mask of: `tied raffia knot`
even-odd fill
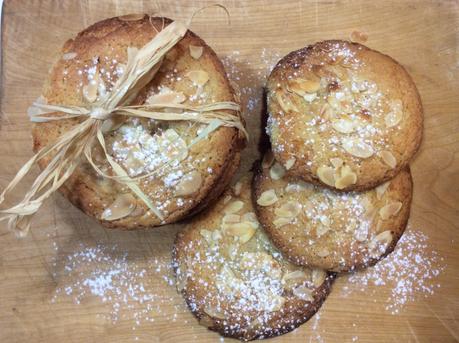
[[[54,142],[44,147],[23,166],[0,195],[0,205],[4,200],[6,195],[17,186],[39,160],[47,158],[47,165],[37,177],[21,201],[17,204],[7,209],[0,210],[0,220],[7,220],[9,228],[14,230],[21,236],[25,235],[30,227],[30,221],[46,199],[64,184],[66,180],[70,177],[84,157],[99,175],[124,184],[139,198],[143,201],[152,213],[162,220],[164,219],[162,214],[154,205],[150,198],[145,195],[139,186],[139,181],[155,174],[157,169],[132,179],[127,173],[113,158],[107,151],[102,126],[103,121],[108,122],[112,115],[145,118],[161,121],[189,121],[207,125],[191,142],[189,147],[206,138],[213,131],[222,126],[238,128],[241,136],[249,138],[240,116],[240,106],[233,102],[219,102],[201,106],[192,106],[172,103],[131,106],[128,104],[135,99],[140,91],[151,81],[158,70],[165,54],[186,34],[188,26],[180,22],[173,22],[157,34],[153,39],[140,49],[129,47],[127,63],[124,73],[120,76],[110,92],[101,97],[94,103],[80,106],[59,104],[47,104],[44,98],[39,98],[28,111],[32,122],[46,122],[81,117],[87,118],[64,133]],[[98,142],[114,175],[105,174],[92,158],[92,151]]]
[[[90,113],[89,114],[90,118],[96,119],[99,120],[105,120],[109,119],[112,113],[112,111],[107,110],[101,107],[97,107],[93,109],[92,109]]]

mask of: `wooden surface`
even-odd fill
[[[329,298],[317,316],[294,332],[271,341],[326,342],[457,342],[459,338],[459,134],[459,4],[453,1],[315,1],[221,1],[232,15],[229,27],[222,9],[212,8],[196,16],[192,28],[225,60],[231,75],[243,89],[247,120],[253,141],[245,152],[242,170],[246,170],[257,156],[256,143],[259,135],[260,97],[265,75],[278,57],[315,41],[332,38],[347,38],[355,30],[368,34],[367,45],[390,55],[406,66],[418,86],[425,109],[425,132],[421,150],[412,165],[415,191],[408,234],[412,241],[377,270],[353,277],[354,283],[343,277],[338,279]],[[172,286],[168,266],[172,244],[178,225],[145,232],[122,232],[105,230],[58,195],[46,204],[35,220],[32,232],[24,239],[18,240],[1,224],[0,229],[0,342],[219,342],[219,336],[198,325]],[[1,103],[2,125],[0,133],[0,188],[4,187],[31,154],[30,124],[26,115],[27,106],[38,96],[54,54],[65,40],[92,23],[111,16],[135,12],[153,12],[178,19],[187,19],[194,10],[215,1],[145,1],[73,0],[35,1],[7,0],[3,8]],[[384,286],[362,281],[375,278],[378,272],[388,275]],[[404,270],[392,271],[394,265]],[[409,296],[404,300],[400,290]]]

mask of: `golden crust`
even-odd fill
[[[351,192],[347,193],[333,191],[285,176],[278,180],[273,180],[270,175],[270,169],[259,167],[258,173],[254,176],[252,188],[255,209],[260,222],[275,246],[293,263],[338,272],[360,269],[373,265],[392,251],[405,230],[408,221],[412,196],[412,181],[409,168],[405,168],[392,180],[376,189],[360,193]],[[270,206],[260,205],[258,201],[264,192],[273,189],[279,200]],[[279,219],[284,215],[282,209],[294,208],[298,205],[295,216],[287,216],[287,220]],[[387,217],[391,210],[395,213]],[[386,205],[391,205],[383,210]]]
[[[284,165],[294,157],[295,163],[286,173],[291,176],[299,177],[308,182],[345,191],[361,191],[370,189],[394,177],[407,165],[420,146],[422,136],[423,112],[419,94],[413,81],[404,68],[390,57],[359,44],[336,40],[320,42],[302,49],[292,52],[279,61],[268,79],[268,126],[274,154],[277,160]],[[337,183],[324,181],[319,175],[319,167],[331,167],[331,158],[340,158],[356,174],[356,183]],[[355,151],[356,144],[362,148]]]
[[[292,270],[303,271],[308,276],[311,270],[291,265],[274,249],[259,228],[248,242],[240,243],[227,235],[225,229],[220,230],[225,211],[233,202],[242,201],[244,206],[235,214],[242,215],[252,211],[249,177],[245,177],[238,186],[236,185],[225,193],[215,205],[193,219],[189,226],[178,233],[174,247],[174,267],[176,272],[178,289],[183,295],[190,309],[202,325],[225,336],[246,340],[275,336],[289,332],[309,319],[319,308],[329,293],[333,276],[321,272],[324,278],[318,286],[311,286],[313,301],[302,300],[285,289],[281,293],[286,301],[275,311],[266,310],[278,295],[274,294],[267,298],[262,295],[268,290],[274,290],[277,286],[270,278],[281,278],[272,276],[282,268],[282,278]],[[244,279],[245,285],[267,284],[258,288],[244,288],[244,294],[252,291],[256,299],[253,303],[241,301],[230,297],[221,282],[227,281],[233,277]],[[266,274],[258,273],[254,256],[270,256],[269,268],[263,269]],[[238,253],[231,259],[225,250],[233,241],[238,247]],[[241,267],[244,254],[251,254],[250,263],[245,269]],[[209,241],[203,236],[213,237],[218,230],[223,236],[215,242]],[[251,284],[246,277],[252,272],[258,276],[257,283]],[[229,267],[232,273],[221,280],[219,275]],[[236,195],[234,190],[240,186],[240,194]],[[214,257],[211,252],[217,252]],[[244,304],[241,309],[240,304]]]
[[[145,194],[149,195],[165,216],[164,222],[147,211],[146,205],[139,199],[135,201],[140,214],[111,221],[101,220],[102,212],[114,202],[119,194],[127,192],[126,187],[98,176],[86,162],[82,162],[74,173],[60,190],[74,204],[87,214],[96,218],[106,227],[128,229],[146,228],[175,222],[200,209],[210,199],[216,198],[230,180],[239,163],[239,152],[243,146],[235,128],[222,127],[211,133],[207,139],[195,145],[188,152],[187,160],[179,164],[183,175],[197,169],[202,179],[198,192],[177,199],[173,194],[179,178],[171,185],[166,183],[165,179],[178,170],[172,169],[140,185]],[[43,95],[49,103],[79,105],[83,103],[82,87],[88,82],[89,74],[95,69],[109,88],[117,79],[116,69],[127,60],[127,47],[141,47],[155,36],[156,32],[171,22],[168,18],[145,17],[139,20],[127,21],[117,17],[104,20],[89,27],[77,35],[75,39],[66,42],[57,61],[51,69],[49,78],[45,84]],[[211,48],[201,39],[189,30],[185,37],[167,54],[160,70],[135,103],[142,103],[149,95],[158,93],[159,88],[167,87],[174,92],[182,92],[186,97],[185,103],[200,104],[218,101],[235,101],[234,92],[230,85],[221,62]],[[38,150],[56,139],[64,132],[72,128],[79,120],[61,120],[52,122],[36,124],[33,129],[34,151]],[[196,97],[197,89],[185,75],[192,70],[204,70],[210,78],[202,90],[204,95]],[[185,141],[192,139],[198,127],[191,128],[182,123],[171,123],[167,126],[182,134]],[[112,156],[116,153],[115,144],[119,138],[119,130],[105,137]],[[204,47],[202,55],[197,59],[190,56],[189,45]],[[149,128],[143,120],[139,123],[128,120],[127,124],[134,130],[140,127],[148,133]],[[40,167],[44,168],[49,160],[45,159],[40,162]],[[106,162],[100,161],[101,166],[109,169]]]

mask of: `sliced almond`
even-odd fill
[[[340,158],[330,158],[330,161],[334,168],[339,169],[343,164],[343,160]]]
[[[346,165],[341,168],[341,172],[335,183],[335,187],[338,189],[344,189],[351,185],[355,184],[357,181],[357,174],[353,172],[351,168],[350,167]]]
[[[317,175],[321,181],[330,186],[335,186],[334,169],[330,167],[326,166],[320,166],[317,170]]]
[[[293,289],[293,294],[298,298],[302,300],[310,302],[314,301],[314,299],[312,295],[312,291],[306,287],[304,286],[300,286],[298,287]]]
[[[387,231],[382,232],[377,235],[369,242],[368,246],[370,251],[370,255],[375,258],[379,257],[383,254],[384,254],[388,246],[392,241],[393,240],[393,236],[391,231],[387,230]]]
[[[226,195],[223,200],[223,204],[227,204],[232,198],[232,196],[230,195]]]
[[[393,154],[389,151],[381,151],[379,154],[384,163],[388,165],[389,167],[393,169],[395,168],[397,163],[396,159]]]
[[[385,120],[386,127],[390,128],[399,124],[403,117],[403,104],[401,100],[400,99],[396,99],[389,102],[390,112],[386,115]]]
[[[227,205],[224,209],[223,212],[226,214],[233,214],[238,212],[243,208],[244,204],[243,202],[239,200],[235,200]]]
[[[402,207],[402,202],[397,201],[388,204],[381,208],[379,212],[381,219],[386,220],[395,215],[399,212]]]
[[[163,91],[162,89],[159,93],[149,96],[146,101],[147,104],[167,104],[171,103],[174,104],[178,104],[182,103],[186,100],[186,96],[181,92],[177,92],[170,89],[166,87],[165,86]]]
[[[199,171],[195,170],[185,175],[181,180],[176,186],[175,191],[175,196],[187,196],[195,193],[200,189],[202,182],[202,177]]]
[[[349,137],[344,137],[342,141],[342,145],[345,150],[350,154],[356,157],[363,158],[368,158],[372,156],[374,152],[372,147],[368,144],[363,141],[363,139],[356,137],[353,138]]]
[[[388,181],[376,187],[375,192],[376,190],[376,196],[378,200],[381,200],[384,194],[388,188],[390,184],[390,181]]]
[[[267,168],[271,167],[275,160],[274,161],[274,156],[271,150],[267,151],[269,152],[266,152],[263,158],[262,163],[262,168],[266,169]]]
[[[101,220],[112,221],[117,220],[129,216],[133,212],[136,207],[136,200],[134,196],[130,193],[126,193],[118,196],[112,204],[107,208],[103,212],[101,216]]]
[[[239,242],[241,242],[243,244],[247,243],[249,241],[254,237],[256,231],[252,226],[246,233],[240,236],[239,237]]]
[[[304,271],[300,270],[296,270],[285,274],[282,279],[283,282],[285,282],[292,279],[296,279],[307,278],[307,277]]]
[[[326,272],[320,269],[313,269],[312,272],[312,281],[315,287],[317,288],[321,286],[324,282],[326,278],[327,275]]]
[[[127,22],[134,21],[142,20],[145,16],[147,14],[143,14],[139,13],[140,14],[129,14],[121,16],[118,17],[119,20]]]
[[[193,71],[189,71],[186,75],[193,83],[199,86],[203,86],[208,82],[209,78],[209,77],[208,73],[203,70],[191,70]]]
[[[297,216],[300,212],[301,210],[301,206],[298,202],[294,201],[288,201],[280,207],[276,208],[274,212],[276,216],[280,217],[293,218]]]
[[[328,249],[326,248],[322,248],[317,251],[317,255],[320,257],[326,257],[330,255],[330,253]]]
[[[294,183],[290,183],[285,187],[285,191],[288,192],[303,192],[307,195],[309,190],[309,192],[312,192],[313,188],[313,186],[301,180],[299,180]]]
[[[243,182],[239,181],[233,186],[233,191],[236,196],[239,196],[241,192],[242,188],[242,183]]]
[[[241,223],[237,223],[227,224],[225,228],[225,233],[226,233],[233,236],[242,236],[250,232],[254,233],[255,231],[250,223],[246,222],[239,222]]]
[[[189,45],[189,49],[191,57],[197,60],[202,56],[203,51],[203,47],[201,46],[199,46]]]
[[[278,201],[278,198],[274,190],[273,189],[269,189],[271,190],[264,191],[257,200],[257,204],[261,206],[268,206],[272,205]]]
[[[270,175],[271,179],[276,180],[278,180],[282,178],[285,174],[285,169],[280,163],[276,162],[273,165],[270,170]]]
[[[88,83],[88,84],[83,87],[83,95],[86,101],[90,102],[91,103],[95,102],[97,98],[98,86],[98,81],[94,79]]]
[[[65,53],[62,57],[63,60],[70,60],[74,59],[77,55],[77,53],[75,52],[67,52],[69,53]]]
[[[334,121],[333,120],[332,125],[333,129],[341,133],[347,134],[353,132],[355,127],[353,122],[349,120],[343,119],[339,119]]]
[[[291,223],[293,218],[281,217],[273,220],[273,223],[276,228],[279,228],[284,226],[290,223]]]
[[[285,169],[288,170],[292,168],[296,161],[296,159],[292,157],[293,158],[288,159],[285,164]]]

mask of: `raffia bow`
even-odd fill
[[[107,152],[103,133],[106,126],[114,115],[148,118],[161,121],[191,121],[208,125],[191,143],[190,146],[207,137],[209,133],[222,126],[235,127],[247,138],[247,133],[239,115],[240,106],[233,102],[219,102],[202,106],[191,106],[170,103],[129,106],[129,104],[137,95],[153,78],[160,66],[164,55],[186,34],[188,26],[175,20],[158,33],[152,40],[139,50],[128,47],[128,59],[125,71],[119,78],[111,91],[100,98],[97,102],[84,106],[55,105],[36,102],[33,105],[40,113],[31,115],[31,120],[35,122],[43,122],[80,117],[88,117],[86,119],[59,137],[57,141],[44,147],[22,167],[0,196],[0,204],[4,202],[5,197],[24,177],[39,160],[49,155],[54,154],[47,166],[37,177],[29,190],[18,204],[0,211],[0,220],[8,220],[8,228],[15,230],[21,237],[29,231],[31,218],[40,208],[44,201],[60,187],[72,174],[80,162],[80,158],[83,154],[98,174],[115,180],[124,184],[143,201],[158,218],[163,219],[162,214],[138,186],[138,180],[154,174],[156,170],[136,178],[131,178],[126,172]],[[99,143],[115,175],[107,175],[94,163],[91,153],[95,141]],[[47,116],[47,114],[59,112],[64,114],[57,116]]]

